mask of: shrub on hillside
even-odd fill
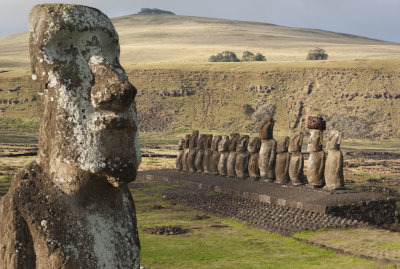
[[[266,57],[260,53],[255,54],[249,51],[244,51],[243,54],[241,61],[243,62],[248,61],[266,61]]]
[[[270,104],[266,104],[261,106],[252,114],[252,116],[253,120],[257,122],[261,122],[266,116],[273,117],[276,109],[275,105]]]
[[[328,58],[328,54],[326,53],[324,49],[316,47],[315,49],[309,51],[307,55],[306,60],[326,60]]]
[[[239,62],[239,60],[234,52],[229,51],[225,51],[221,53],[218,53],[220,54],[210,56],[209,61],[210,62]]]

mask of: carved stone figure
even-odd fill
[[[323,136],[323,130],[318,130],[312,129],[314,130],[310,130],[311,135],[308,141],[307,151],[310,153],[307,165],[307,172],[306,172],[308,183],[312,188],[318,188],[322,187],[325,183],[324,176],[325,158],[325,154],[322,148]]]
[[[258,180],[260,176],[260,171],[258,166],[259,152],[261,144],[261,140],[257,137],[251,137],[249,141],[248,148],[248,150],[250,154],[249,158],[248,169],[249,175],[252,180]]]
[[[216,135],[212,137],[211,150],[210,168],[210,172],[215,175],[217,175],[219,174],[218,169],[218,165],[221,153],[218,151],[218,147],[222,137],[221,135]]]
[[[188,168],[189,172],[194,173],[196,170],[195,160],[197,151],[197,145],[199,137],[199,132],[198,130],[194,130],[190,138],[189,146],[188,163]]]
[[[119,47],[118,36],[110,20],[97,9],[75,5],[46,4],[36,6],[32,9],[29,19],[29,43],[32,77],[37,83],[41,102],[38,153],[37,159],[20,171],[13,179],[8,193],[0,199],[0,268],[139,268],[140,245],[138,237],[134,202],[127,184],[135,179],[140,159],[135,102],[136,89],[132,86],[119,62]]]
[[[197,147],[197,151],[195,159],[195,166],[198,173],[202,173],[203,171],[203,163],[204,151],[204,147],[206,135],[202,134],[199,137]]]
[[[241,135],[237,142],[236,149],[238,153],[236,157],[235,165],[235,169],[237,177],[241,179],[244,179],[248,177],[248,170],[249,156],[250,154],[247,150],[248,145],[249,141],[249,136],[247,135]]]
[[[191,136],[190,134],[186,134],[185,137],[183,147],[182,167],[182,171],[188,172],[189,170],[188,163],[189,151],[189,147]]]
[[[344,187],[343,162],[343,155],[340,149],[340,145],[342,138],[342,133],[336,130],[334,130],[329,133],[327,144],[326,142],[326,148],[328,152],[326,161],[325,166],[325,178],[326,186],[323,188],[328,190],[343,189]]]
[[[227,174],[227,161],[229,154],[228,147],[229,141],[229,137],[225,135],[223,135],[220,142],[219,141],[218,149],[220,156],[218,164],[218,171],[219,175],[224,176],[228,175]]]
[[[235,169],[235,165],[236,157],[238,153],[236,150],[237,143],[240,136],[240,134],[238,133],[232,133],[231,135],[230,133],[229,143],[228,147],[229,153],[227,161],[227,173],[229,177],[234,177],[236,176]]]
[[[178,143],[178,149],[176,161],[176,169],[180,171],[182,170],[182,166],[183,152],[183,146],[185,142],[186,141],[182,138],[181,138]]]
[[[275,170],[276,178],[276,182],[280,184],[286,184],[290,181],[289,172],[289,167],[290,155],[288,151],[289,143],[289,138],[290,137],[286,136],[280,139],[277,145],[277,153]]]
[[[211,151],[211,145],[213,137],[213,135],[207,133],[204,144],[205,150],[204,148],[203,165],[203,172],[209,174],[210,172]]]
[[[303,173],[304,165],[304,159],[301,150],[302,145],[303,141],[303,134],[301,133],[295,133],[290,139],[289,145],[289,149],[288,150],[290,154],[289,169],[289,176],[291,181],[293,185],[300,185],[304,184],[304,171]]]
[[[259,135],[260,140],[261,138],[261,144],[258,163],[260,171],[260,176],[262,180],[272,182],[275,178],[275,172],[276,150],[276,140],[273,139],[273,134],[274,120],[270,117],[267,116],[264,121],[260,128]]]

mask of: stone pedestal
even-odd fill
[[[295,133],[290,139],[289,145],[289,149],[288,150],[290,154],[289,169],[289,176],[291,181],[293,185],[303,185],[304,183],[304,171],[303,173],[304,165],[304,159],[301,151],[301,147],[303,142],[303,134],[299,133]]]
[[[287,135],[286,137],[282,137],[279,141],[277,145],[277,153],[275,171],[276,178],[276,182],[280,184],[286,184],[290,181],[289,172],[289,167],[290,155],[288,151],[289,142],[289,138]]]
[[[249,141],[248,150],[250,154],[249,157],[248,170],[250,178],[255,181],[259,179],[260,175],[260,171],[258,166],[259,154],[261,143],[260,139],[257,137],[251,137]]]

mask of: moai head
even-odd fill
[[[141,161],[138,137],[135,100],[136,90],[128,80],[127,76],[119,61],[120,50],[117,32],[109,19],[97,9],[84,6],[56,4],[35,5],[29,16],[29,44],[32,78],[36,82],[41,101],[38,162],[53,180],[65,180],[76,186],[82,184],[71,178],[57,178],[60,170],[58,166],[69,167],[64,171],[80,171],[106,177],[109,182],[116,187],[135,179],[137,168]]]
[[[209,134],[207,134],[205,139],[204,146],[205,149],[209,149],[211,148],[212,138],[213,140],[213,135]]]
[[[259,134],[259,138],[262,139],[272,139],[273,137],[273,132],[274,122],[275,122],[271,117],[267,116],[262,124],[260,128]]]
[[[289,143],[290,140],[288,136],[284,136],[286,137],[283,137],[278,141],[277,146],[277,150],[276,148],[277,153],[281,153],[286,152],[288,151]]]
[[[218,151],[221,152],[228,151],[229,137],[225,135],[224,134],[221,138],[221,139],[218,145]]]
[[[222,138],[222,136],[220,135],[216,135],[214,136],[213,136],[211,145],[211,149],[213,150],[218,151],[218,147],[220,142]]]
[[[232,151],[236,151],[237,142],[240,136],[240,134],[238,133],[231,133],[229,137],[229,141],[228,150],[232,152]]]
[[[185,144],[185,139],[184,138],[180,138],[178,142],[178,150],[183,150],[184,142]]]
[[[197,144],[199,136],[199,132],[198,130],[194,130],[191,136],[189,144],[189,148],[196,148],[197,146]]]
[[[301,149],[303,141],[303,134],[301,133],[294,133],[290,139],[288,151],[291,152],[296,152],[301,151]]]
[[[261,145],[261,141],[259,137],[251,137],[249,140],[248,147],[248,151],[251,153],[259,152]]]
[[[240,135],[239,139],[238,139],[236,147],[236,151],[246,151],[248,146],[249,140],[249,136],[247,135]]]
[[[343,134],[340,132],[336,130],[332,130],[329,135],[328,138],[326,145],[326,149],[329,150],[335,149],[339,150],[340,148],[341,141],[343,137]]]
[[[323,141],[323,131],[321,130],[317,130],[313,129],[315,130],[310,130],[310,136],[308,142],[307,148],[307,152],[313,152],[322,151]]]
[[[183,148],[185,149],[189,148],[189,147],[191,136],[190,134],[186,134],[184,139],[184,143]]]
[[[197,144],[197,148],[200,149],[204,149],[205,145],[206,134],[205,136],[205,134],[201,134],[199,137]]]

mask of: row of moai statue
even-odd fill
[[[315,116],[309,116],[307,125],[311,134],[307,148],[310,155],[307,166],[306,175],[304,175],[304,159],[301,150],[303,139],[303,133],[295,133],[291,138],[287,136],[283,137],[277,143],[273,136],[274,120],[270,117],[266,117],[260,128],[259,137],[251,137],[234,133],[228,135],[220,135],[200,134],[196,129],[192,134],[188,134],[179,141],[178,155],[176,161],[176,168],[181,171],[202,173],[233,177],[244,179],[249,177],[255,181],[259,180],[286,184],[290,182],[294,185],[302,185],[308,183],[309,187],[317,188],[324,187],[324,189],[331,190],[344,188],[343,167],[343,156],[340,150],[341,134],[335,130],[329,134],[326,146],[328,153],[326,159],[322,146],[325,123],[321,117]]]

